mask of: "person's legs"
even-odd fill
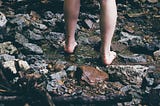
[[[116,53],[112,51],[110,51],[110,48],[112,39],[115,29],[117,17],[117,12],[116,1],[114,0],[100,0],[101,9],[100,18],[100,22],[101,36],[102,40],[101,47],[101,52],[100,50],[101,54],[102,62],[107,65],[111,64],[114,59],[115,59],[116,55]]]
[[[77,24],[78,16],[79,16],[80,6],[80,0],[64,0],[64,12],[65,22],[66,38],[64,49],[67,53],[73,53],[75,48],[77,44],[75,40],[75,32]]]

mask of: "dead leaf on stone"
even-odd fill
[[[34,19],[34,21],[39,19],[40,18],[39,14],[34,11],[32,11],[31,10],[30,15],[32,19],[33,21]]]
[[[99,82],[102,81],[108,80],[109,78],[108,74],[105,72],[90,66],[80,66],[77,71],[81,71],[82,73],[81,80],[85,81],[86,82],[90,85],[94,85]]]

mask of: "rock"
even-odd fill
[[[156,61],[156,62],[160,62],[160,50],[155,51],[154,54],[153,52],[154,58]]]
[[[65,70],[63,70],[61,71],[50,75],[50,76],[52,80],[62,80],[62,78],[67,77],[67,74]]]
[[[54,16],[54,14],[50,11],[46,11],[44,14],[44,18],[48,20],[52,19]]]
[[[116,81],[120,81],[123,84],[134,84],[140,86],[142,83],[143,78],[145,77],[147,73],[148,67],[147,67],[140,65],[112,65],[108,67],[107,71],[110,77],[110,80]]]
[[[122,35],[119,41],[117,41],[128,45],[128,41],[133,40],[131,39],[136,39],[140,40],[143,39],[139,36],[134,36],[130,34],[129,34],[126,32],[121,32],[121,36]]]
[[[87,29],[91,29],[93,26],[93,22],[89,19],[85,19],[84,22],[86,26]]]
[[[45,39],[44,38],[42,35],[34,33],[33,31],[29,30],[26,32],[28,39],[29,39],[33,41],[37,41]]]
[[[23,46],[24,51],[21,52],[24,52],[25,54],[28,53],[41,54],[43,54],[43,49],[42,51],[41,47],[40,47],[35,44],[29,43],[25,43],[23,44],[24,48]]]
[[[86,81],[89,85],[93,85],[101,81],[108,80],[109,78],[108,74],[103,71],[99,69],[93,68],[95,67],[87,66],[82,66],[78,67],[76,74],[75,72],[76,75],[74,75],[78,77],[76,78],[81,77],[81,80]]]
[[[15,24],[19,26],[21,28],[26,27],[24,26],[29,26],[30,24],[30,19],[31,19],[29,15],[30,14],[19,14],[15,15],[15,18],[14,18],[9,21],[11,24]]]
[[[77,70],[77,66],[73,65],[74,66],[70,66],[66,69],[67,75],[69,78],[73,78],[75,74],[75,73]]]
[[[36,28],[38,29],[45,30],[47,29],[47,26],[43,24],[35,22],[30,23]]]
[[[64,64],[58,64],[58,63],[54,65],[54,70],[56,71],[60,71],[64,70],[65,66]]]
[[[152,89],[151,90],[147,97],[147,101],[148,101],[150,106],[159,106],[160,104],[160,98],[159,100],[160,96],[160,85],[158,85],[158,86]]]
[[[101,40],[102,39],[98,36],[92,36],[88,38],[89,43],[93,45],[94,45],[98,44]]]
[[[0,43],[0,54],[8,54],[12,55],[13,54],[17,54],[18,52],[17,48],[13,45],[12,44],[9,40],[8,42],[6,42]]]
[[[150,3],[157,3],[159,1],[157,0],[146,0]]]
[[[18,59],[14,60],[8,61],[2,63],[2,67],[5,69],[9,69],[13,74],[15,74],[19,71],[28,71],[26,70],[30,69],[30,67],[27,62],[22,60],[16,60]],[[19,66],[16,66],[17,65]]]
[[[6,25],[7,21],[6,17],[1,11],[0,14],[0,27],[4,27]]]
[[[50,32],[47,36],[46,34],[46,39],[52,43],[53,47],[58,48],[62,46],[63,46],[63,42],[65,38],[65,37],[64,33],[52,32]]]
[[[157,37],[145,37],[147,36],[143,37],[142,39],[137,39],[135,38],[129,41],[130,49],[130,50],[135,52],[138,53],[143,54],[141,53],[145,54],[149,54],[152,55],[154,51],[158,50],[159,48],[160,50],[160,42]]]
[[[11,61],[15,59],[15,56],[12,56],[7,54],[3,54],[1,55],[0,56],[0,63],[8,61]]]
[[[130,56],[126,56],[119,54],[118,56],[126,63],[130,62],[133,63],[146,63],[147,61],[145,55],[141,55],[135,54]]]
[[[21,45],[23,45],[23,43],[28,43],[28,40],[29,39],[25,38],[25,36],[17,32],[16,31],[15,38],[15,42]]]

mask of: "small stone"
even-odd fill
[[[23,45],[24,47],[24,51],[25,49],[24,53],[32,53],[39,54],[43,54],[43,52],[42,48],[36,45],[37,44],[28,43],[24,43]]]
[[[159,1],[157,0],[146,0],[150,3],[157,3]]]
[[[17,54],[18,52],[17,48],[13,45],[12,44],[9,40],[8,42],[6,42],[0,43],[0,54],[12,54],[10,55],[14,54]]]
[[[0,27],[4,27],[6,25],[7,21],[6,17],[5,16],[1,11],[0,13]]]
[[[1,55],[0,56],[0,63],[3,62],[10,61],[15,59],[15,56],[12,56],[7,54],[3,54]]]
[[[54,67],[55,72],[56,71],[60,71],[64,70],[65,66],[64,64],[55,64]]]
[[[158,50],[153,53],[154,55],[154,59],[158,62],[160,62],[160,50]]]
[[[91,29],[93,26],[93,22],[89,19],[85,19],[84,21],[86,25],[86,28]]]
[[[47,28],[47,26],[43,24],[34,22],[32,22],[32,25],[36,28],[43,30],[46,30]]]

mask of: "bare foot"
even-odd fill
[[[101,55],[102,61],[105,65],[110,65],[112,62],[116,57],[116,52],[112,51],[111,51],[107,54],[103,54]]]
[[[77,47],[77,42],[76,42],[69,44],[65,44],[64,47],[64,51],[68,53],[73,53],[75,49],[76,45]]]

